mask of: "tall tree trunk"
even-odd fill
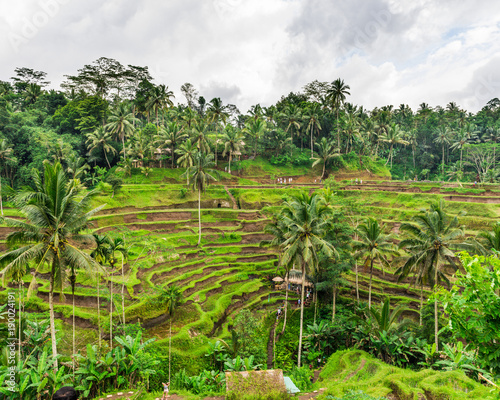
[[[21,321],[22,311],[23,287],[23,283],[22,279],[19,279],[19,326],[18,330],[19,330],[18,342],[19,360],[21,361],[22,359],[21,355],[22,341],[22,319]]]
[[[231,173],[231,165],[232,157],[232,153],[230,150],[229,157],[229,166],[228,171],[230,175]]]
[[[124,161],[126,161],[125,145],[124,139],[124,135],[125,134],[121,135],[122,140],[123,152]]]
[[[101,345],[101,336],[100,315],[100,273],[98,270],[97,277],[97,303],[98,327],[98,341],[99,351],[100,353]]]
[[[421,282],[420,299],[420,311],[419,326],[422,326],[423,324],[422,318],[423,306],[423,282]]]
[[[359,297],[359,288],[358,271],[358,264],[356,259],[355,264],[355,282],[356,292],[357,304],[359,305],[360,302]]]
[[[443,142],[442,151],[442,173],[444,177],[444,171],[445,161],[445,157],[444,144]]]
[[[169,364],[168,381],[170,385],[171,377],[171,325],[172,315],[170,315],[169,319],[170,323],[169,328]]]
[[[113,291],[112,276],[112,272],[111,270],[110,279],[110,310],[109,314],[110,318],[109,323],[110,321],[110,348],[112,351],[113,347],[113,321],[112,317],[113,313]]]
[[[125,316],[125,309],[124,292],[125,284],[124,269],[124,260],[122,255],[122,263],[121,267],[122,277],[122,286],[121,290],[122,302],[122,318],[123,328],[125,331],[125,323],[126,325]]]
[[[318,291],[314,290],[313,295],[313,300],[315,304],[314,317],[314,324],[316,323],[317,315],[318,303],[317,292]]]
[[[108,169],[112,169],[111,168],[109,161],[107,157],[107,154],[105,150],[103,148],[103,150],[105,157],[108,167]]]
[[[305,282],[306,274],[305,265],[303,265],[302,268],[302,285],[301,289],[300,318],[299,342],[298,349],[298,367],[300,368],[301,364],[302,348],[303,323],[304,307],[304,294]]]
[[[285,331],[287,320],[287,316],[288,300],[288,296],[289,292],[288,288],[289,282],[289,271],[287,270],[285,282],[286,287],[286,291],[284,309],[284,321],[282,330],[281,334],[283,335]]]
[[[74,286],[74,282],[72,282],[72,326],[73,324],[72,331],[72,357],[73,375],[73,379],[75,375],[75,367],[76,369],[75,363],[76,351],[76,347],[75,340],[76,342],[75,325],[75,301]]]
[[[54,366],[54,371],[58,371],[57,351],[56,334],[55,325],[54,302],[54,278],[56,267],[56,257],[54,254],[54,259],[52,263],[51,273],[50,277],[49,294],[49,305],[50,325],[51,341],[52,347],[52,351]]]
[[[338,149],[341,154],[340,139],[340,135],[339,118],[339,108],[338,106],[336,111],[337,117],[337,133]]]
[[[371,259],[370,272],[369,289],[369,303],[368,305],[370,309],[371,307],[371,298],[372,286],[372,282],[373,264],[373,258]]]
[[[434,301],[435,321],[435,339],[436,351],[438,351],[439,350],[438,345],[438,330],[439,326],[438,319],[438,307],[437,298],[436,296]],[[435,296],[436,295],[437,289],[438,269],[439,261],[439,255],[437,258],[435,270],[434,292]]]
[[[311,153],[311,160],[313,157],[313,129],[311,129],[310,137]]]
[[[332,309],[332,323],[333,323],[335,318],[336,312],[336,282],[333,286],[333,292]]]
[[[199,210],[198,214],[199,220],[199,235],[198,246],[200,246],[201,242],[201,190],[198,190],[199,194]]]

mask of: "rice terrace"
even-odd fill
[[[3,283],[0,293],[0,398],[49,400],[71,391],[79,399],[353,399],[499,399],[500,327],[498,319],[500,279],[500,186],[497,149],[500,101],[495,97],[476,113],[468,113],[452,101],[444,108],[421,104],[418,109],[385,107],[368,110],[348,102],[351,89],[341,78],[330,82],[313,82],[268,107],[254,106],[245,114],[215,97],[207,103],[189,83],[182,89],[188,104],[173,105],[173,95],[165,85],[153,83],[147,68],[127,66],[103,57],[66,78],[61,91],[44,89],[45,72],[19,67],[12,82],[0,82],[0,269]],[[92,73],[98,70],[106,84],[96,88]]]

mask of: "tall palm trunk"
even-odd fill
[[[19,358],[20,362],[22,360],[21,356],[22,336],[22,324],[21,326],[22,320],[21,322],[22,311],[23,287],[23,283],[22,279],[19,279],[19,329],[18,344]]]
[[[231,173],[231,167],[232,155],[232,151],[230,151],[229,154],[229,164],[228,171],[230,175]]]
[[[72,331],[72,358],[73,372],[73,376],[74,378],[75,370],[75,366],[76,348],[75,339],[76,341],[75,328],[75,305],[74,282],[72,282],[72,326],[73,324]]]
[[[436,351],[438,351],[439,350],[438,345],[438,327],[439,329],[438,322],[438,306],[437,297],[435,297],[434,303],[435,319],[435,339]],[[438,255],[436,263],[435,271],[434,290],[434,294],[436,295],[437,289],[438,270],[439,260],[439,255]]]
[[[336,111],[337,119],[337,134],[338,146],[339,152],[341,152],[340,141],[340,134],[339,117],[339,108],[338,106]]]
[[[422,318],[423,306],[423,282],[421,282],[420,299],[420,312],[419,325],[422,326],[423,324]]]
[[[370,268],[370,272],[369,289],[369,303],[368,305],[370,309],[371,307],[371,300],[372,284],[373,266],[373,257],[371,260]]]
[[[283,335],[285,331],[287,320],[287,316],[288,300],[289,288],[288,290],[289,281],[288,283],[289,277],[289,271],[287,271],[286,276],[285,283],[286,287],[286,291],[284,309],[284,321],[282,330],[281,334]]]
[[[299,341],[298,350],[298,367],[300,368],[301,364],[302,346],[303,326],[304,304],[304,294],[305,282],[306,274],[305,265],[303,265],[302,268],[302,284],[301,288],[300,319]]]
[[[124,291],[125,286],[124,269],[124,260],[122,256],[122,266],[121,270],[122,274],[122,286],[121,290],[122,302],[122,318],[123,328],[125,328],[125,310]]]
[[[444,176],[444,169],[445,161],[445,157],[444,144],[443,142],[442,151],[442,173]]]
[[[335,318],[336,312],[336,292],[337,288],[336,287],[336,282],[333,286],[333,292],[332,309],[332,323],[333,323]]]
[[[111,276],[110,277],[110,310],[109,314],[110,318],[109,323],[110,321],[110,348],[112,351],[113,347],[113,321],[112,317],[113,313],[113,286]]]
[[[98,326],[98,338],[99,352],[101,348],[101,335],[100,316],[100,274],[98,270],[97,277],[97,306]]]
[[[313,157],[313,129],[311,129],[310,138],[311,154],[311,160]]]
[[[355,264],[355,282],[356,294],[357,302],[358,306],[360,302],[359,295],[359,288],[358,271],[358,264],[356,259]]]
[[[55,325],[54,302],[54,277],[56,269],[56,257],[54,254],[54,258],[52,262],[52,269],[50,277],[49,294],[49,305],[50,325],[51,341],[52,347],[52,351],[54,366],[54,371],[58,371],[57,351],[56,334]]]
[[[121,136],[122,141],[123,153],[124,161],[126,161],[125,145],[124,138],[125,135],[123,133]]]
[[[200,246],[201,242],[201,190],[198,190],[199,194],[199,210],[198,214],[199,220],[199,235],[198,246]]]

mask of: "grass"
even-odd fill
[[[475,399],[492,400],[498,398],[496,393],[469,378],[461,371],[452,371],[444,372],[425,369],[417,372],[407,369],[403,369],[388,365],[360,350],[346,350],[336,352],[330,358],[320,374],[320,378],[316,385],[318,387],[327,387],[324,395],[320,397],[324,399],[328,396],[341,396],[353,390],[360,390],[372,396],[382,396],[395,395],[402,399],[413,399],[417,400],[421,398],[444,399]]]

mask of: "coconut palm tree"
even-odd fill
[[[309,129],[310,135],[311,157],[311,160],[314,156],[313,151],[313,136],[315,129],[317,134],[322,128],[319,120],[320,116],[321,109],[321,105],[317,103],[313,103],[307,107],[306,111],[307,115],[304,115],[304,119],[307,123],[306,134]]]
[[[406,250],[410,255],[405,265],[409,266],[416,265],[420,268],[424,268],[424,273],[432,284],[435,293],[437,290],[439,280],[448,282],[444,268],[445,263],[456,267],[454,260],[455,255],[453,250],[473,250],[473,244],[464,242],[464,233],[459,225],[458,216],[450,217],[443,211],[444,203],[441,199],[438,203],[432,204],[428,210],[422,210],[420,214],[416,215],[411,223],[402,223],[399,230],[409,235],[399,243],[399,247]],[[438,308],[437,297],[434,301],[435,315],[435,338],[436,350],[438,350]]]
[[[453,142],[450,147],[451,150],[460,150],[460,170],[464,171],[463,170],[463,148],[468,142],[470,136],[469,135],[466,129],[462,128],[456,132],[456,136],[453,138]]]
[[[100,126],[95,130],[86,134],[86,142],[87,150],[89,150],[89,154],[97,150],[102,149],[109,169],[111,169],[110,163],[107,155],[108,153],[115,154],[118,152],[110,143],[112,142],[112,134],[108,131],[106,131],[104,127]]]
[[[2,186],[2,173],[5,168],[6,162],[12,159],[11,155],[12,155],[13,151],[12,147],[10,147],[8,142],[7,139],[1,139],[0,142],[0,207],[1,215],[4,216],[3,209]]]
[[[213,98],[210,102],[208,106],[207,113],[208,118],[211,123],[215,124],[215,130],[216,134],[215,143],[215,152],[214,150],[215,157],[215,166],[217,166],[217,160],[218,140],[219,128],[221,124],[224,125],[229,117],[229,113],[227,111],[227,107],[222,105],[222,100],[219,98]]]
[[[120,103],[117,108],[112,111],[108,119],[108,122],[105,126],[105,130],[106,129],[114,135],[122,142],[123,150],[123,154],[124,160],[126,159],[125,150],[125,139],[130,136],[135,130],[134,123],[138,121],[125,103]]]
[[[122,278],[123,276],[123,267],[124,261],[128,256],[128,252],[125,246],[123,238],[115,238],[113,239],[108,239],[108,256],[107,260],[110,267],[110,276],[109,280],[110,286],[110,308],[109,312],[110,318],[110,348],[113,349],[113,300],[113,284],[112,275],[116,267],[117,259],[117,253],[121,253],[122,267]],[[123,289],[122,292],[123,295]]]
[[[175,97],[172,91],[168,90],[168,87],[163,84],[157,85],[159,86],[154,86],[148,94],[148,98],[146,102],[146,110],[152,110],[155,112],[156,126],[158,129],[159,125],[158,112],[174,105],[171,98]]]
[[[335,108],[336,113],[337,127],[337,146],[340,151],[340,141],[340,135],[339,114],[340,108],[345,101],[347,95],[350,95],[350,86],[345,84],[344,81],[339,78],[332,82],[330,89],[327,92],[327,99],[331,102],[332,112]]]
[[[280,217],[288,230],[285,234],[285,240],[282,245],[284,250],[282,260],[282,265],[291,265],[300,266],[302,278],[301,304],[299,338],[298,357],[298,364],[299,368],[301,364],[302,346],[304,301],[306,271],[314,272],[317,270],[319,261],[320,253],[322,253],[328,257],[332,257],[336,252],[335,248],[328,242],[324,238],[329,225],[328,217],[330,213],[330,209],[323,204],[320,196],[314,193],[310,196],[306,193],[302,193],[293,197],[283,205],[282,213]]]
[[[173,121],[167,123],[165,127],[160,127],[155,143],[161,148],[169,147],[171,152],[171,168],[174,168],[175,155],[177,147],[181,143],[186,139],[188,135],[184,131],[184,127],[180,126],[177,122]]]
[[[327,137],[323,137],[319,143],[315,143],[318,149],[318,157],[312,159],[316,160],[312,165],[313,168],[320,163],[323,163],[323,168],[321,178],[324,179],[326,171],[326,166],[329,160],[335,157],[340,156],[339,149],[334,147],[333,143],[328,141]]]
[[[391,240],[391,236],[383,233],[384,225],[380,225],[378,221],[375,218],[369,217],[364,224],[360,224],[356,230],[359,240],[353,242],[354,258],[365,258],[364,264],[365,268],[369,265],[370,267],[369,274],[369,290],[368,307],[371,307],[372,280],[373,274],[373,268],[375,261],[384,266],[389,266],[388,255],[398,255],[397,250]]]
[[[496,222],[494,226],[492,231],[487,231],[483,230],[478,233],[475,240],[480,250],[483,254],[491,255],[492,254],[498,255],[500,252],[500,222]]]
[[[393,157],[393,150],[395,145],[400,144],[405,146],[410,143],[404,139],[405,132],[402,131],[399,125],[395,124],[391,124],[388,128],[386,133],[383,135],[381,135],[381,141],[390,145],[389,155],[385,165],[387,165],[390,160],[391,164],[392,169]]]
[[[256,119],[252,118],[245,124],[245,128],[241,131],[251,137],[254,144],[254,159],[257,154],[257,145],[259,140],[265,133],[267,129],[267,125],[266,121],[260,118]]]
[[[194,165],[187,168],[186,172],[181,176],[186,176],[188,179],[188,183],[191,183],[193,189],[198,191],[199,208],[198,212],[199,222],[199,234],[198,247],[201,243],[201,193],[204,192],[211,181],[217,181],[220,176],[218,171],[214,170],[213,155],[211,154],[205,154],[201,152],[197,152],[194,156]]]
[[[99,268],[98,264],[86,253],[77,246],[79,242],[92,240],[89,236],[82,233],[87,226],[89,219],[99,211],[103,206],[98,207],[89,211],[91,199],[96,195],[97,191],[92,191],[82,194],[76,182],[68,179],[61,165],[57,162],[53,165],[45,161],[43,178],[38,171],[34,170],[32,178],[35,189],[26,188],[16,194],[13,201],[24,217],[24,220],[5,218],[4,223],[16,230],[7,236],[7,244],[12,249],[0,257],[0,264],[5,266],[1,274],[8,274],[22,266],[33,263],[35,272],[39,272],[47,263],[50,267],[49,274],[49,306],[52,349],[54,360],[54,368],[58,370],[54,307],[53,299],[54,290],[58,289],[62,290],[63,284],[70,268],[73,276],[80,269],[93,273]],[[28,297],[36,283],[36,279],[32,279]]]
[[[223,158],[228,152],[229,156],[229,164],[228,171],[231,175],[231,162],[234,155],[241,155],[241,151],[245,144],[243,141],[244,137],[242,131],[238,130],[231,126],[226,127],[222,140],[223,140],[224,144]]]
[[[281,113],[281,117],[285,124],[287,126],[285,130],[286,132],[290,131],[290,136],[291,142],[293,145],[293,132],[296,131],[297,133],[301,126],[302,119],[301,110],[297,105],[293,104],[288,104],[284,112]],[[292,152],[290,155],[292,156]]]
[[[110,239],[105,235],[93,234],[94,240],[96,246],[89,255],[100,265],[103,266],[107,263],[109,252],[109,248],[108,244]],[[101,347],[101,342],[102,338],[100,320],[100,274],[98,271],[97,276],[97,305],[98,327],[98,343],[100,349]]]
[[[450,128],[446,126],[439,126],[437,129],[436,133],[436,137],[434,138],[434,142],[442,145],[442,173],[444,176],[445,156],[445,145],[448,145],[450,142],[450,138],[452,133]]]
[[[208,153],[210,150],[209,144],[207,138],[209,126],[203,121],[201,121],[194,124],[190,130],[190,134],[193,144],[195,144],[199,152]]]

